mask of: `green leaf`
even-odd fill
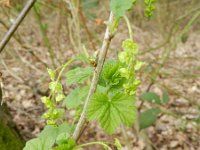
[[[137,61],[135,67],[135,69],[136,71],[140,69],[145,63],[141,61]]]
[[[44,103],[47,108],[51,108],[54,107],[54,104],[52,100],[50,100],[50,98],[46,96],[42,96],[44,97],[41,97],[41,101]]]
[[[164,90],[162,97],[162,103],[166,104],[167,103],[169,102],[169,96],[167,92],[165,91]]]
[[[22,150],[50,150],[52,146],[53,146],[58,135],[62,133],[71,133],[71,129],[68,124],[64,123],[63,124],[57,127],[55,126],[49,126],[51,125],[46,126],[42,132],[40,133],[39,137],[31,140],[27,142],[25,148]]]
[[[51,149],[52,145],[53,147],[54,141],[50,138],[46,138],[48,139],[42,138],[34,138],[36,139],[31,139],[33,140],[28,141],[23,149],[24,150],[46,150]]]
[[[161,112],[160,109],[154,108],[150,109],[149,109],[143,112],[139,115],[139,120],[140,130],[147,128],[155,123],[157,118],[157,115]]]
[[[56,139],[56,144],[60,145],[66,143],[67,143],[67,141],[70,136],[70,134],[68,133],[62,133],[58,135]]]
[[[73,139],[69,138],[71,139],[68,139],[65,143],[58,146],[53,149],[54,150],[82,150],[78,148],[76,148],[76,143]]]
[[[79,60],[83,62],[88,62],[89,60],[89,59],[86,54],[82,53],[77,54],[74,58],[75,60]]]
[[[43,131],[40,133],[39,137],[49,138],[49,137],[53,139],[55,140],[53,141],[55,141],[58,135],[62,133],[71,133],[71,127],[66,123],[64,123],[58,126],[59,127],[55,126],[49,125],[45,127]]]
[[[86,97],[89,89],[89,87],[87,86],[82,88],[77,88],[70,92],[70,94],[64,99],[63,104],[64,105],[69,109],[73,109],[78,107]]]
[[[93,71],[93,69],[91,67],[83,68],[78,67],[74,69],[67,72],[66,77],[67,77],[67,81],[66,81],[68,85],[74,84],[77,83],[81,83],[86,80],[92,75]]]
[[[123,16],[127,10],[128,10],[132,7],[134,2],[136,1],[134,0],[111,0],[110,6],[113,13],[114,13],[115,17],[116,17],[118,18]]]
[[[120,142],[116,137],[115,140],[114,144],[117,149],[117,150],[121,150],[122,148],[122,146]]]
[[[65,97],[65,95],[63,94],[57,94],[56,97],[56,102],[58,102],[62,101]]]
[[[51,69],[47,68],[48,73],[52,81],[56,80],[55,79],[56,71]]]
[[[65,110],[62,108],[55,108],[57,109],[53,109],[52,118],[54,120],[59,118],[64,114]]]
[[[100,77],[99,84],[102,86],[116,87],[117,86],[122,85],[123,81],[123,79],[120,75],[119,68],[120,67],[119,62],[118,62],[114,60],[108,60],[110,61],[106,61],[104,66]]]
[[[122,124],[129,126],[134,122],[135,118],[135,114],[136,110],[134,102],[134,97],[123,94],[125,93],[119,92],[118,92],[114,94],[110,94],[109,96],[104,93],[102,93],[98,92],[94,94],[89,105],[88,111],[87,112],[87,116],[89,120],[98,120],[101,126],[105,131],[109,133],[113,133],[116,129],[118,127]]]
[[[115,62],[117,61],[111,60],[109,61],[107,61],[104,66],[102,73],[102,78],[107,81],[114,79],[113,78],[113,76],[117,76],[115,75],[119,73],[117,73],[119,67],[119,63]]]
[[[62,84],[56,81],[53,81],[49,83],[49,88],[50,90],[56,92],[54,93],[59,93],[63,91]]]
[[[152,92],[146,92],[142,94],[140,98],[142,101],[145,101],[153,103],[161,104],[161,102],[160,97],[156,94]]]

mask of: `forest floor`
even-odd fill
[[[186,42],[180,42],[174,47],[160,48],[140,56],[140,59],[143,60],[150,69],[158,67],[163,57],[163,50],[169,52],[168,55],[161,68],[155,83],[151,85],[151,91],[161,95],[164,88],[169,93],[170,99],[169,103],[163,107],[168,110],[169,114],[164,114],[159,117],[157,122],[146,130],[147,134],[156,150],[200,150],[200,126],[196,120],[200,115],[200,33],[193,29],[189,34],[188,38]],[[14,121],[22,135],[27,140],[37,136],[44,126],[46,122],[41,117],[41,116],[45,109],[40,100],[40,96],[48,94],[48,84],[49,80],[45,65],[42,64],[37,58],[33,56],[32,52],[25,48],[16,40],[20,34],[20,36],[22,43],[32,49],[37,56],[46,63],[49,64],[48,55],[45,53],[46,49],[42,43],[41,36],[37,31],[38,27],[34,20],[26,20],[19,29],[16,35],[16,39],[14,37],[8,46],[0,56],[0,70],[3,74],[4,94],[4,101],[8,106]],[[141,52],[150,47],[154,47],[160,40],[160,35],[147,30],[140,29],[139,27],[133,27],[135,40],[137,41],[141,48]],[[119,132],[111,136],[106,136],[104,133],[96,123],[92,123],[89,127],[87,127],[81,139],[82,142],[97,140],[108,141],[113,141],[114,138],[118,138],[123,143],[124,141]],[[61,46],[62,51],[55,51],[58,58],[62,57],[63,60],[71,57],[74,53],[73,49],[68,47],[68,41],[67,36],[61,34],[60,48]],[[150,77],[148,70],[143,70],[143,72],[139,73],[140,80],[142,81],[137,94],[138,96],[147,89],[150,83]],[[127,37],[127,32],[120,28],[118,33],[111,44],[111,49],[119,48],[122,40]],[[145,145],[143,141],[136,141],[133,132],[129,129],[127,129],[128,138],[133,144],[135,149],[142,150]],[[0,37],[1,39],[6,30],[1,27],[0,30]],[[51,37],[52,43],[58,43],[57,39]],[[151,104],[145,104],[144,108],[150,108]],[[55,35],[53,30],[49,31],[49,35]],[[103,31],[99,30],[100,34],[103,35]],[[138,105],[140,104],[139,99],[137,101]],[[107,56],[112,57],[110,53]]]

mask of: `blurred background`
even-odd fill
[[[137,103],[139,111],[152,107],[157,104],[147,103],[141,103],[141,97],[144,93],[151,92],[162,97],[164,92],[168,102],[159,106],[164,111],[151,126],[145,129],[145,133],[154,149],[163,150],[199,150],[200,146],[200,38],[200,0],[160,0],[156,2],[156,8],[151,19],[147,19],[144,15],[144,4],[143,0],[138,0],[135,6],[127,15],[130,21],[134,34],[134,40],[139,44],[140,50],[139,59],[146,63],[138,74],[141,81],[137,94]],[[45,121],[40,117],[45,109],[40,99],[41,96],[48,95],[48,84],[50,81],[46,68],[55,68],[60,66],[73,56],[86,50],[91,56],[100,48],[105,30],[106,25],[103,23],[108,19],[109,13],[109,0],[73,0],[69,1],[57,0],[38,0],[32,9],[26,17],[0,55],[0,72],[2,73],[3,93],[3,99],[7,114],[0,117],[3,123],[8,114],[12,121],[12,125],[22,139],[27,140],[36,137],[45,125]],[[27,0],[0,0],[0,40],[1,40],[24,6]],[[118,133],[111,136],[107,135],[94,123],[89,126],[80,140],[83,142],[98,140],[112,141],[116,136],[122,143],[126,145],[125,139]],[[113,40],[107,56],[108,59],[116,57],[117,52],[121,50],[121,42],[129,36],[125,21],[121,21],[119,25],[118,31]],[[146,143],[136,140],[131,130],[127,129],[127,139],[133,144],[135,149],[144,149]],[[67,94],[70,88],[65,88]],[[0,136],[4,133],[0,130]]]

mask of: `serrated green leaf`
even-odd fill
[[[161,104],[160,96],[159,96],[156,94],[152,92],[146,92],[142,94],[140,98],[142,101],[145,101],[153,103]]]
[[[123,79],[120,75],[119,68],[120,67],[119,62],[118,62],[114,60],[108,60],[110,61],[106,61],[101,74],[99,82],[100,85],[103,86],[115,87],[121,85],[122,85],[123,81]]]
[[[47,139],[43,138],[36,138],[34,139],[33,139],[27,142],[24,148],[22,149],[25,150],[46,150],[51,149],[52,145],[53,147],[54,141],[52,139],[48,138]]]
[[[40,134],[39,137],[47,138],[50,137],[55,141],[58,135],[62,133],[70,133],[71,131],[71,127],[66,123],[64,123],[62,124],[57,127],[58,126],[47,125],[44,129]]]
[[[70,92],[70,94],[64,99],[63,104],[65,106],[69,109],[73,109],[78,107],[86,97],[89,89],[90,88],[86,86],[86,87],[81,88],[77,88]]]
[[[112,11],[117,18],[122,17],[125,13],[126,11],[130,9],[133,5],[133,2],[134,4],[135,0],[111,0],[110,6]]]
[[[111,60],[109,62],[108,60],[105,64],[102,72],[102,76],[104,80],[108,80],[108,81],[112,79],[115,74],[116,74],[119,67],[119,63],[115,62],[117,61]]]
[[[83,62],[88,62],[89,60],[89,59],[86,54],[82,53],[77,54],[74,58],[75,60],[79,60]]]
[[[74,84],[77,83],[81,83],[86,80],[92,75],[93,71],[93,69],[91,67],[83,68],[78,67],[74,69],[67,72],[66,77],[67,77],[67,81],[66,81],[68,85]]]
[[[167,103],[169,102],[169,96],[167,92],[165,91],[164,90],[162,97],[162,103],[166,104]]]
[[[150,109],[149,109],[143,112],[139,115],[139,120],[140,130],[147,128],[155,123],[157,118],[157,115],[161,112],[160,109],[154,108]]]
[[[113,94],[115,95],[110,94],[109,96],[104,93],[102,93],[98,92],[94,94],[89,105],[88,112],[87,110],[87,115],[89,120],[98,120],[101,126],[105,131],[109,133],[113,133],[116,129],[118,127],[122,124],[129,126],[134,122],[135,118],[135,111],[136,111],[134,103],[134,97],[123,94],[125,93],[120,92]]]
[[[71,131],[71,129],[68,124],[64,123],[62,125],[58,126],[59,127],[49,125],[45,127],[43,131],[40,133],[39,137],[31,140],[27,142],[25,148],[22,150],[50,150],[52,146],[53,146],[58,135],[62,133],[70,133]]]

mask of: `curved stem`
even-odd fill
[[[133,36],[132,38],[133,34],[130,22],[127,16],[123,15],[125,16],[123,16],[126,22],[128,28],[129,34],[130,39],[133,40]]]
[[[103,142],[95,141],[97,142],[92,142],[84,144],[82,144],[76,147],[79,148],[84,147],[92,145],[97,145],[95,144],[101,145],[105,148],[109,149],[107,150],[112,150],[108,145]]]
[[[63,65],[61,71],[60,71],[56,80],[56,83],[57,85],[60,79],[62,74],[66,68],[67,67],[74,61],[74,59],[70,59],[68,62]],[[49,97],[52,97],[50,96],[54,97],[55,91],[54,89],[50,94]],[[53,97],[53,99],[54,99],[54,98]]]

